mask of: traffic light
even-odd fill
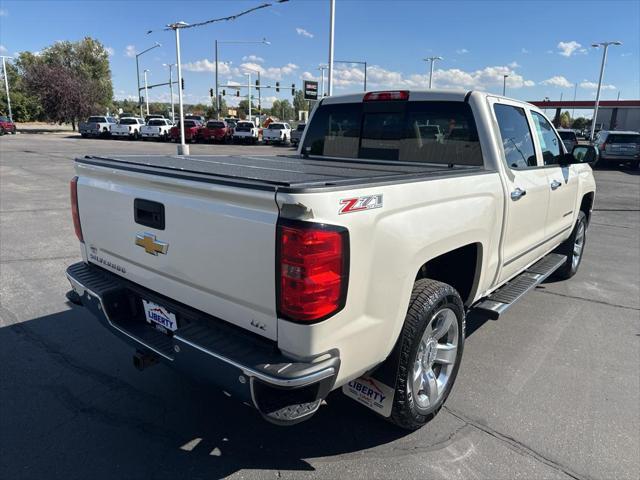
[[[181,78],[181,89],[184,90],[184,78]]]
[[[260,86],[259,79],[258,81],[256,78],[255,83],[255,85],[258,89]]]
[[[295,96],[295,84],[292,84],[291,87],[292,91],[291,89],[291,95],[294,96]]]
[[[226,96],[226,92],[224,88],[222,91],[222,96]]]
[[[236,96],[239,97],[240,96],[240,92],[238,89],[236,92]]]
[[[278,92],[279,94],[280,89],[280,87],[279,89],[280,85],[279,82],[276,82],[276,92]]]
[[[214,88],[210,88],[209,93],[210,93],[210,97],[213,97],[214,96],[213,89]]]

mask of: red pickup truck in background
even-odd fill
[[[0,135],[4,135],[6,133],[10,133],[15,134],[16,132],[16,126],[15,124],[9,117],[5,116],[0,116]]]
[[[184,125],[184,133],[186,142],[195,142],[199,137],[202,126],[199,122],[192,120],[185,120]],[[180,141],[180,125],[179,121],[176,125],[171,128],[170,133],[170,137],[172,142]]]
[[[219,142],[226,142],[230,140],[232,132],[231,128],[227,124],[227,123],[221,120],[209,120],[204,127],[200,130],[200,137],[203,141],[208,142],[212,141]]]

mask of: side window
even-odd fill
[[[551,165],[558,164],[563,152],[559,140],[550,123],[541,115],[533,111],[531,112],[538,140],[541,148],[544,165]]]
[[[524,109],[508,105],[500,104],[494,104],[494,110],[500,130],[507,165],[513,169],[523,169],[537,166],[534,146],[530,130]]]

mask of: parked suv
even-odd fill
[[[568,152],[571,152],[574,146],[578,144],[577,136],[574,130],[566,129],[558,129],[557,131],[566,148]]]
[[[10,133],[15,134],[16,132],[16,126],[15,124],[9,117],[5,116],[0,116],[0,135],[4,135],[6,133]]]
[[[638,169],[640,162],[640,133],[633,131],[603,131],[598,132],[595,138],[594,143],[600,153],[598,161],[599,164],[618,164],[623,163],[627,164],[634,169]]]

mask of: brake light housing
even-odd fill
[[[79,214],[78,201],[77,187],[78,181],[78,176],[74,176],[70,183],[70,189],[71,209],[73,222],[75,233],[77,237],[80,242],[84,243],[80,220]]]
[[[314,323],[327,319],[342,310],[346,302],[349,274],[349,234],[346,228],[332,225],[280,219],[277,226],[277,246],[276,265],[277,299],[278,317],[292,321],[307,324]]]
[[[366,93],[363,99],[364,102],[379,101],[392,101],[403,100],[405,101],[409,99],[409,91],[405,90],[399,90],[395,91],[379,91]]]

